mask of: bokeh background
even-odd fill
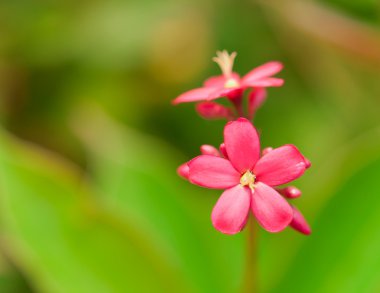
[[[245,232],[232,236],[220,235],[211,225],[210,212],[221,192],[192,186],[177,176],[175,170],[178,165],[199,153],[199,146],[204,143],[220,145],[224,121],[208,122],[195,115],[193,103],[173,107],[169,102],[183,91],[199,86],[206,77],[220,73],[211,58],[219,48],[238,52],[235,69],[242,74],[254,67],[271,60],[281,60],[286,67],[280,75],[287,81],[284,87],[269,90],[269,98],[255,118],[255,124],[262,132],[262,146],[278,146],[288,143],[296,144],[313,163],[313,167],[295,184],[303,190],[303,196],[294,202],[312,225],[313,235],[306,237],[290,229],[278,234],[271,234],[260,229],[258,236],[258,287],[260,292],[380,292],[380,2],[373,0],[327,0],[323,1],[291,0],[191,0],[110,0],[106,1],[40,0],[0,0],[0,292],[237,292],[241,287],[246,260]]]

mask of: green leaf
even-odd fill
[[[326,206],[320,213],[313,226],[314,234],[310,237],[305,242],[285,276],[274,292],[377,292],[380,287],[380,257],[378,252],[380,245],[380,231],[378,223],[378,216],[380,212],[380,187],[378,180],[380,173],[380,160],[379,157],[363,167],[357,169],[346,181],[329,200]]]
[[[29,146],[25,146],[1,133],[0,140],[0,175],[1,180],[0,201],[0,211],[2,223],[2,236],[13,259],[37,289],[44,292],[146,292],[172,290],[177,291],[181,288],[181,279],[175,271],[174,264],[161,256],[153,243],[132,224],[121,220],[101,208],[83,179],[83,174],[68,164],[58,160],[53,155]]]

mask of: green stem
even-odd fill
[[[250,217],[246,226],[246,234],[247,238],[246,245],[246,262],[244,279],[243,288],[243,293],[249,293],[258,292],[258,272],[257,268],[258,258],[257,260],[258,254],[258,249],[257,240],[258,236],[257,225],[252,217]]]

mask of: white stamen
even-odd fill
[[[233,52],[230,54],[225,50],[221,51],[216,51],[217,57],[213,57],[212,60],[217,63],[220,67],[226,79],[230,79],[232,76],[232,72],[235,56],[236,58],[237,53],[235,52]]]

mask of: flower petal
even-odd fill
[[[221,232],[227,234],[235,234],[241,231],[244,227],[246,223],[248,217],[250,206],[251,196],[251,192],[248,187],[244,187],[239,184],[223,192],[213,209],[211,217],[214,227]]]
[[[260,152],[260,143],[258,135],[256,130],[251,123],[246,118],[240,118],[236,120],[231,122],[230,122],[225,126],[224,131],[224,141],[228,157],[235,169],[242,173],[248,170],[251,170],[259,158]]]
[[[255,80],[248,82],[246,81],[242,82],[242,86],[247,87],[279,87],[283,85],[284,84],[284,80],[280,78],[263,78],[265,79]]]
[[[231,99],[237,98],[242,96],[243,92],[243,87],[242,89],[239,85],[238,87],[230,88],[222,88],[216,89],[208,95],[208,100],[212,100],[216,99],[220,97],[227,97]]]
[[[189,173],[189,167],[187,162],[181,165],[177,168],[177,174],[183,178],[186,179],[188,179]]]
[[[290,224],[291,227],[301,233],[306,235],[310,235],[311,233],[311,229],[309,225],[299,210],[293,206],[292,205],[294,215],[293,218],[293,219]]]
[[[243,83],[249,83],[255,80],[261,79],[275,75],[283,69],[283,64],[279,62],[275,61],[271,61],[253,69],[243,77]]]
[[[296,179],[302,175],[306,169],[304,158],[295,146],[291,145],[284,145],[284,146],[274,149],[261,158],[260,159],[255,166],[253,171],[256,176],[256,180],[264,183],[271,186],[275,186],[288,183]]]
[[[236,171],[228,160],[219,157],[207,155],[202,155],[195,158],[188,163],[189,169],[189,174],[188,178],[191,183],[198,185],[203,187],[210,188],[222,189],[229,188],[239,183],[240,179],[240,174]]]
[[[176,99],[171,102],[175,105],[176,105],[180,103],[188,102],[192,102],[206,100],[208,99],[210,94],[214,92],[215,92],[216,88],[203,87],[201,88],[197,88],[186,92],[177,97]]]
[[[287,227],[293,218],[293,211],[291,207],[285,199],[272,188],[260,182],[257,183],[252,195],[252,201],[251,205],[252,211],[260,224],[264,229],[270,232],[278,232],[282,230]]]
[[[204,81],[204,83],[203,83],[205,87],[210,87],[223,88],[226,81],[224,75],[220,75],[216,76],[212,76]]]

